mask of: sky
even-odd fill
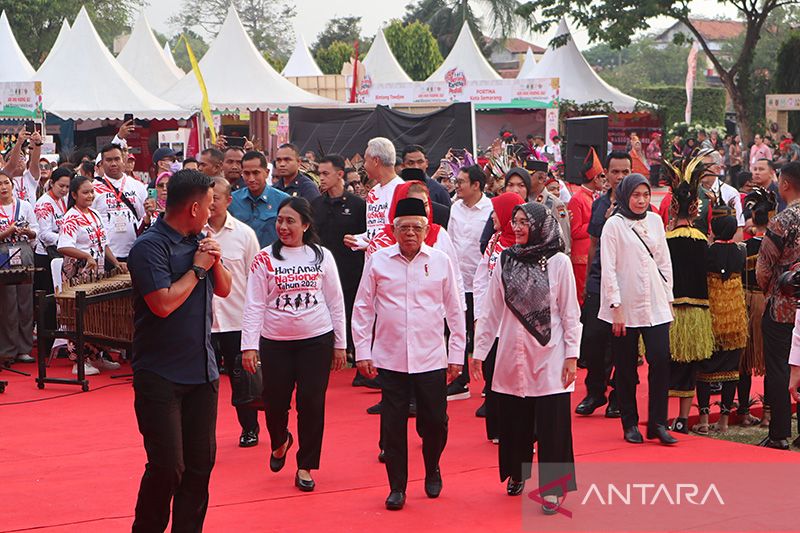
[[[401,18],[405,12],[405,7],[412,0],[379,0],[370,3],[350,0],[295,0],[297,16],[293,19],[295,32],[301,33],[309,47],[315,40],[317,35],[331,18],[356,15],[362,17],[362,31],[365,36],[372,36],[382,26],[394,18]],[[182,0],[150,0],[150,4],[144,11],[154,29],[170,37],[178,30],[169,26],[166,21],[181,8]],[[698,16],[712,18],[722,16],[733,18],[736,14],[735,9],[721,9],[718,0],[696,0],[691,3],[692,9]],[[546,47],[549,40],[554,36],[555,24],[547,33],[522,35],[517,36],[541,46]],[[586,32],[576,29],[575,24],[570,24],[576,43],[581,50],[591,47]],[[653,21],[653,30],[664,29],[670,26],[673,21],[666,19]],[[477,0],[475,8],[486,13],[481,1]]]

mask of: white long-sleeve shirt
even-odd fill
[[[468,207],[462,199],[457,201],[451,206],[447,232],[450,234],[458,259],[458,268],[463,280],[464,290],[469,293],[473,293],[473,280],[477,266],[481,258],[480,247],[480,238],[485,225],[493,210],[492,202],[483,194],[480,199],[473,207]]]
[[[40,228],[37,238],[35,253],[41,255],[47,255],[46,247],[56,245],[58,241],[59,232],[62,225],[62,221],[67,211],[67,203],[66,198],[57,199],[52,196],[51,192],[47,192],[38,199],[34,207],[34,212]]]
[[[549,285],[551,338],[547,345],[543,346],[530,334],[506,304],[501,262],[497,261],[476,327],[474,358],[481,361],[485,360],[496,338],[498,338],[498,347],[492,383],[492,391],[522,397],[536,397],[574,391],[574,383],[565,389],[561,380],[564,359],[577,358],[579,354],[582,327],[573,271],[569,257],[562,253],[557,253],[549,259],[547,265]]]
[[[357,361],[371,359],[377,368],[413,374],[439,370],[450,364],[462,364],[466,338],[465,316],[461,305],[462,297],[457,285],[454,265],[446,254],[423,243],[419,252],[410,262],[402,255],[398,244],[376,251],[366,265],[356,297],[352,319],[352,331]],[[450,329],[449,351],[445,348],[444,329],[444,317]],[[373,340],[373,324],[375,324],[375,332]]]
[[[487,291],[496,265],[502,252],[505,248],[499,240],[499,233],[496,233],[489,242],[476,268],[473,284],[473,311],[476,318],[481,315],[483,304],[483,300]]]
[[[109,247],[116,257],[126,258],[137,236],[136,229],[144,214],[144,202],[147,198],[147,190],[144,184],[132,177],[125,175],[121,179],[115,180],[107,177],[93,182],[95,197],[92,207],[100,216],[103,223],[108,240]],[[122,200],[123,194],[136,209],[136,216]],[[115,192],[106,182],[114,186],[119,193]]]
[[[800,366],[800,309],[798,309],[792,334],[792,344],[789,357],[789,364],[793,366]]]
[[[672,322],[670,303],[673,299],[672,287],[673,283],[672,265],[662,219],[656,214],[649,211],[644,219],[635,221],[616,215],[609,218],[603,228],[601,239],[601,298],[598,319],[613,324],[612,304],[620,304],[624,314],[626,327],[647,327]],[[637,234],[645,241],[653,256],[652,258]]]
[[[306,245],[298,247],[283,247],[280,252],[283,259],[278,259],[272,254],[272,245],[262,249],[253,260],[248,281],[242,324],[241,350],[258,350],[260,337],[280,341],[309,339],[334,331],[334,348],[346,349],[344,298],[334,257],[329,250],[322,247],[323,259],[319,264],[315,264],[315,254],[311,247]]]
[[[259,244],[256,234],[251,228],[228,213],[222,228],[217,233],[208,223],[203,231],[209,236],[213,238],[219,243],[221,249],[223,262],[232,275],[232,283],[231,290],[228,296],[224,298],[214,298],[212,302],[213,320],[212,333],[223,332],[242,331],[242,320],[246,297],[247,280],[251,265],[255,256],[259,251]]]

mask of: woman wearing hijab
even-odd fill
[[[157,192],[156,205],[156,212],[159,214],[164,213],[166,209],[167,192],[167,188],[172,172],[166,171],[158,175],[155,181],[155,188]]]
[[[483,302],[493,274],[494,269],[502,252],[516,243],[511,221],[513,210],[519,205],[525,203],[523,199],[519,194],[512,192],[507,192],[492,198],[493,210],[491,218],[495,232],[486,248],[478,265],[473,280],[473,302],[474,316],[479,317],[482,310]],[[499,416],[499,408],[496,396],[491,389],[498,341],[496,337],[494,343],[488,353],[483,368],[485,383],[484,391],[485,395],[484,411],[487,439],[497,443],[499,438],[498,420]]]
[[[476,330],[476,341],[472,364],[473,379],[481,379],[483,363],[497,337],[497,353],[491,390],[498,396],[500,411],[499,438],[499,466],[501,482],[508,479],[507,494],[513,497],[520,494],[530,473],[526,465],[532,461],[534,434],[538,443],[539,487],[544,498],[543,511],[548,515],[556,512],[567,491],[576,490],[571,427],[570,394],[573,390],[581,333],[580,312],[571,262],[563,252],[564,245],[557,222],[540,203],[528,203],[514,207],[512,221],[516,244],[502,252],[487,292]]]
[[[737,229],[736,217],[728,215],[713,218],[711,224],[715,240],[710,246],[708,252],[707,277],[710,308],[714,338],[714,352],[710,359],[700,362],[697,378],[697,397],[700,413],[698,424],[691,428],[697,433],[705,435],[712,429],[721,432],[727,431],[729,415],[734,398],[739,377],[740,358],[747,344],[748,322],[742,278],[746,264],[746,245],[732,241]],[[721,410],[720,420],[711,428],[708,422],[710,407],[711,383],[722,383]]]
[[[650,211],[650,183],[642,174],[630,174],[624,178],[617,189],[617,211],[606,221],[601,238],[601,300],[598,318],[612,325],[612,345],[615,361],[617,392],[625,441],[636,444],[644,443],[637,426],[639,421],[636,401],[638,346],[639,337],[643,337],[648,365],[648,439],[657,439],[663,444],[673,444],[677,442],[666,430],[670,365],[670,346],[669,331],[672,320],[672,265],[662,220],[659,215]]]
[[[526,203],[531,195],[531,178],[529,172],[523,168],[517,167],[512,167],[505,175],[505,185],[502,193],[515,193],[521,197]],[[496,231],[494,221],[491,216],[487,221],[481,236],[481,254],[487,249],[487,244]],[[509,211],[508,216],[510,221],[511,212]],[[511,244],[514,244],[512,239]]]

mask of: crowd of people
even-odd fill
[[[575,490],[571,400],[578,365],[586,368],[586,394],[574,411],[588,417],[604,405],[607,418],[619,418],[625,442],[643,444],[637,405],[638,364],[647,359],[647,439],[674,446],[677,434],[726,431],[734,416],[742,426],[769,425],[765,446],[788,450],[791,425],[791,389],[800,383],[800,372],[789,366],[796,301],[780,278],[800,260],[800,164],[794,142],[782,142],[778,162],[761,136],[744,158],[736,137],[674,140],[664,157],[634,137],[628,151],[610,151],[603,162],[592,147],[574,184],[563,180],[560,148],[533,136],[525,143],[502,137],[478,159],[455,147],[436,166],[419,144],[397,149],[387,138],[372,138],[362,156],[302,153],[292,144],[281,144],[270,157],[251,146],[227,146],[225,140],[182,162],[169,147],[155,150],[151,184],[135,179],[126,141],[132,127],[128,122],[96,156],[85,152],[56,168],[41,164],[41,136],[21,130],[0,171],[0,266],[35,265],[43,268],[34,287],[53,292],[52,259],[60,259],[64,279],[94,280],[108,272],[130,272],[135,296],[132,364],[136,417],[148,457],[137,502],[134,531],[162,531],[170,520],[170,502],[174,497],[173,522],[197,530],[208,507],[208,483],[215,460],[219,373],[242,370],[260,378],[273,473],[283,469],[290,450],[297,442],[295,484],[300,491],[314,491],[313,470],[320,469],[329,372],[355,364],[353,385],[381,389],[381,401],[367,410],[381,417],[377,459],[386,465],[390,491],[385,508],[403,509],[408,479],[407,420],[414,415],[422,442],[427,497],[437,498],[444,487],[439,464],[448,436],[447,402],[486,394],[476,416],[485,418],[486,438],[498,445],[500,479],[511,497],[522,493],[536,448],[545,514],[555,514],[567,491]],[[1,287],[0,358],[30,363],[33,340],[32,288]],[[256,405],[239,403],[240,447],[257,446],[261,427]],[[100,345],[89,350],[83,371],[89,375],[120,366]],[[752,375],[766,375],[763,420],[750,413]],[[662,182],[671,189],[658,206],[651,204],[653,188]],[[720,418],[710,425],[710,396],[720,392]],[[297,412],[297,439],[287,428],[293,393]],[[668,421],[668,397],[680,397],[679,416]],[[687,427],[694,396],[699,404],[699,423]],[[57,327],[56,309],[49,309],[44,327]]]

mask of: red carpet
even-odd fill
[[[266,433],[262,426],[262,441],[257,448],[241,449],[237,446],[239,430],[233,409],[229,405],[229,386],[225,377],[221,386],[217,462],[211,481],[211,503],[206,521],[206,531],[450,531],[518,531],[522,529],[521,498],[508,498],[497,476],[496,447],[485,440],[483,421],[473,416],[482,399],[475,390],[470,400],[450,402],[450,438],[441,463],[445,487],[439,500],[428,500],[423,493],[421,447],[411,425],[410,478],[406,508],[400,512],[387,512],[382,505],[388,491],[384,467],[376,461],[379,417],[366,415],[364,409],[379,400],[379,393],[350,386],[353,370],[334,375],[329,391],[326,430],[321,470],[315,473],[317,492],[301,494],[293,487],[294,457],[293,451],[284,470],[276,475],[268,471]],[[110,379],[107,375],[90,377],[92,391],[81,394],[76,387],[49,384],[43,392],[36,389],[33,379],[2,372],[0,378],[11,382],[5,394],[0,395],[2,434],[0,441],[0,531],[95,532],[129,531],[139,481],[145,458],[133,414],[131,384]],[[691,436],[679,436],[681,442],[671,450],[652,443],[634,447],[623,442],[619,421],[596,416],[573,421],[576,462],[653,461],[676,463],[704,461],[733,461],[744,456],[754,462],[800,462],[800,455]],[[71,367],[60,360],[51,374],[66,375]],[[753,509],[735,507],[726,518],[751,514]],[[582,398],[583,371],[579,372],[580,391],[573,396],[573,404]],[[708,531],[714,523],[698,524],[697,531]],[[647,395],[640,390],[642,413]],[[34,370],[32,365],[19,365],[15,368]],[[543,524],[552,517],[540,516]]]

